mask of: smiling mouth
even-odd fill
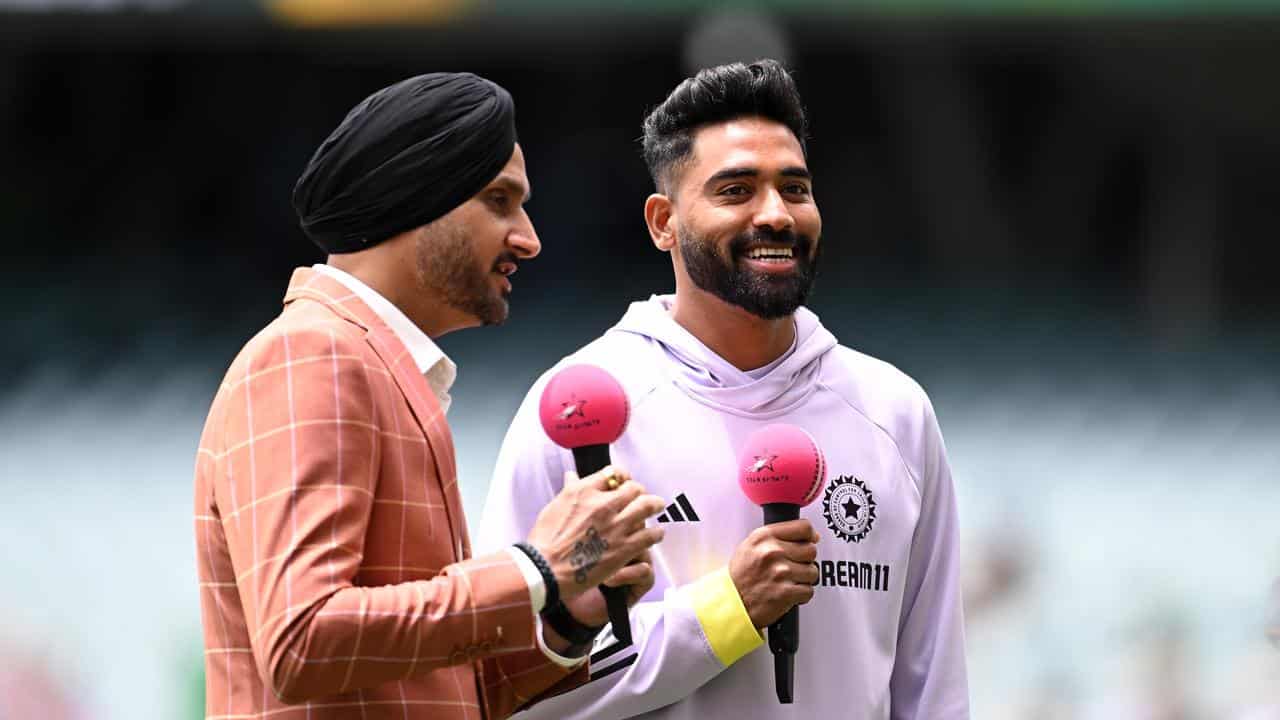
[[[757,246],[743,253],[744,257],[758,262],[782,264],[794,260],[794,250],[790,247],[779,247]]]

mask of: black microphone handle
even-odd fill
[[[774,656],[776,695],[781,704],[791,704],[793,700],[794,674],[794,657],[799,645],[799,607],[793,607],[767,628],[770,651]],[[798,519],[800,506],[787,503],[768,503],[763,505],[764,525]]]
[[[614,637],[624,646],[632,644],[632,637],[627,604],[628,587],[611,587],[601,584],[599,587],[605,599]],[[592,474],[602,469],[612,463],[608,444],[580,446],[572,449],[576,468],[580,477]]]
[[[601,445],[589,445],[573,448],[572,451],[577,471],[580,477],[589,475],[599,471],[611,463],[611,459],[609,445],[603,444]]]
[[[794,653],[774,654],[775,688],[777,697],[780,704],[792,704],[794,699],[794,663],[795,657]]]
[[[763,512],[764,524],[773,524],[798,519],[799,517],[800,506],[795,504],[787,503],[767,503],[762,506]]]

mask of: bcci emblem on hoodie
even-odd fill
[[[876,503],[872,492],[862,480],[849,476],[840,476],[830,483],[824,495],[824,516],[828,526],[836,536],[850,542],[860,542],[872,530],[876,517]]]

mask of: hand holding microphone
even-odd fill
[[[775,622],[788,610],[797,605],[808,603],[814,593],[812,584],[817,581],[817,570],[813,565],[816,555],[817,534],[808,520],[799,519],[781,523],[765,525],[753,531],[737,548],[730,562],[730,573],[753,625],[762,630]]]
[[[643,487],[630,480],[624,471],[611,466],[609,444],[617,440],[625,430],[629,417],[629,405],[621,385],[603,369],[589,365],[572,365],[558,372],[547,384],[540,399],[540,418],[544,429],[554,443],[572,450],[578,474],[599,477],[605,491],[616,495],[609,503],[619,511],[616,517],[599,520],[617,525],[616,532],[629,532],[647,544],[636,546],[624,562],[637,561],[630,567],[622,568],[615,577],[612,573],[599,578],[607,581],[600,585],[614,636],[625,645],[632,642],[627,605],[637,597],[626,586],[652,587],[653,581],[652,567],[648,562],[647,549],[662,538],[661,528],[645,528],[645,519],[663,510],[665,503],[660,497],[643,494]],[[580,623],[594,624],[587,615],[594,615],[591,599],[586,597],[575,605],[580,615],[572,619]],[[611,467],[612,474],[590,475]]]
[[[571,477],[563,489],[538,515],[526,541],[546,559],[558,587],[558,599],[568,602],[619,576],[644,581],[643,569],[631,569],[632,560],[647,558],[648,549],[662,538],[662,528],[645,526],[645,520],[665,508],[665,502],[657,496],[645,494],[642,486],[620,468],[610,468],[608,472],[599,472],[583,478]],[[619,482],[616,489],[610,489],[610,483]]]
[[[768,626],[769,645],[775,659],[775,681],[778,700],[785,704],[793,702],[794,657],[799,645],[798,606],[812,598],[819,574],[814,564],[818,535],[807,520],[799,519],[799,509],[815,500],[826,480],[825,459],[813,438],[805,431],[793,425],[775,424],[758,430],[749,437],[739,458],[739,485],[751,501],[762,506],[764,526],[754,531],[738,548],[730,563],[730,574],[756,627]]]

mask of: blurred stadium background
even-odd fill
[[[535,195],[529,207],[545,246],[540,260],[523,265],[507,326],[446,336],[441,344],[461,365],[452,416],[469,515],[477,519],[496,448],[523,391],[540,371],[611,324],[629,301],[671,288],[668,261],[648,244],[640,209],[650,187],[636,146],[641,116],[694,67],[770,55],[790,62],[812,115],[811,160],[827,235],[814,308],[844,342],[911,372],[935,398],[961,497],[973,714],[979,720],[1280,718],[1280,648],[1267,645],[1265,626],[1280,627],[1280,448],[1280,4],[1270,0],[762,0],[745,7],[713,2],[544,0],[0,0],[0,237],[4,237],[0,430],[0,720],[201,718],[203,685],[191,513],[191,467],[204,414],[222,372],[242,342],[276,312],[291,268],[322,259],[296,228],[288,195],[309,154],[355,102],[376,88],[420,71],[472,69],[511,89]]]

